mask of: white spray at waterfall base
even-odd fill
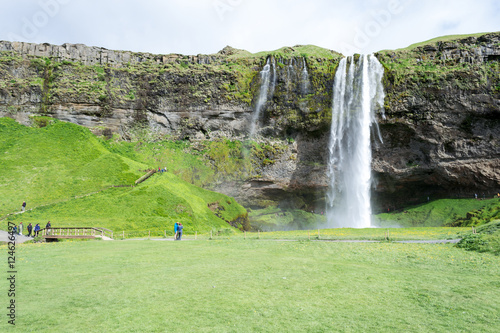
[[[330,182],[327,197],[327,221],[328,227],[341,227],[362,228],[371,227],[371,204],[370,199],[371,177],[371,129],[376,135],[377,139],[381,141],[381,137],[376,120],[375,114],[379,109],[384,118],[383,109],[384,94],[382,84],[383,68],[374,55],[363,55],[356,62],[353,57],[343,58],[340,62],[335,77],[333,91],[332,122],[329,145],[328,174]]]

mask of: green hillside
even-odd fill
[[[449,225],[458,226],[469,226],[469,224],[457,224],[456,221],[465,218],[472,211],[480,210],[484,207],[491,207],[498,211],[498,199],[479,200],[471,199],[440,199],[405,209],[406,210],[380,214],[375,216],[375,225],[382,227],[393,227],[397,226],[404,227],[433,227]],[[488,218],[471,225],[478,225],[489,222],[492,219]]]
[[[185,224],[187,231],[206,231],[212,229],[231,228],[228,222],[240,228],[246,219],[246,210],[229,197],[202,189],[188,183],[169,173],[158,174],[136,187],[111,187],[122,185],[131,185],[143,174],[148,165],[134,161],[124,156],[110,151],[107,143],[96,137],[86,128],[48,118],[34,118],[35,127],[25,127],[8,118],[0,118],[0,162],[2,169],[0,180],[0,215],[19,212],[23,200],[27,201],[28,212],[9,216],[10,220],[44,224],[51,219],[53,226],[98,226],[118,231],[162,230],[176,221]],[[0,222],[0,228],[5,229],[6,219]]]
[[[118,188],[111,188],[95,194],[61,203],[42,207],[15,217],[16,221],[23,221],[23,223],[46,223],[49,219],[54,227],[61,226],[69,227],[74,226],[96,226],[108,228],[116,232],[126,231],[128,236],[145,236],[150,229],[154,235],[163,235],[164,230],[171,234],[175,222],[183,223],[186,233],[207,232],[213,229],[218,230],[231,228],[227,221],[234,221],[240,218],[242,222],[246,217],[246,210],[232,199],[221,194],[202,189],[181,180],[172,174],[164,173],[155,175],[144,183],[136,187]],[[236,225],[241,226],[239,220]]]
[[[75,196],[90,193],[114,185],[130,185],[141,176],[144,165],[118,155],[110,153],[94,135],[88,129],[72,124],[63,122],[50,118],[42,118],[34,118],[34,123],[42,128],[22,126],[10,118],[0,118],[0,163],[2,171],[0,175],[0,216],[9,213],[20,210],[22,201],[26,200],[28,209],[34,207],[62,200],[66,200]]]

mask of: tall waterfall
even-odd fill
[[[375,113],[379,111],[384,119],[383,109],[384,93],[382,84],[383,68],[374,55],[364,55],[356,62],[353,57],[343,58],[340,62],[334,80],[332,116],[329,146],[328,173],[330,181],[327,197],[327,219],[329,227],[344,227],[363,228],[371,226],[371,207],[370,198],[371,176],[371,129],[375,134],[382,141],[376,120]]]
[[[268,58],[264,67],[260,73],[261,80],[261,84],[259,94],[252,117],[250,126],[249,137],[252,138],[254,137],[259,120],[261,112],[267,101],[269,92],[269,88],[271,80],[271,67],[273,67],[274,72],[272,84],[272,93],[274,93],[276,77],[276,67],[274,63],[274,58],[272,61],[273,66],[271,66],[271,62],[270,58]]]

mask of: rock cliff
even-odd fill
[[[89,127],[98,134],[114,132],[129,140],[133,127],[145,127],[157,134],[194,142],[219,139],[246,140],[255,105],[259,96],[262,77],[259,73],[269,59],[271,66],[271,82],[255,140],[266,148],[252,155],[254,168],[251,174],[244,177],[223,177],[209,187],[233,196],[249,206],[263,206],[275,202],[297,208],[323,207],[323,198],[327,184],[326,173],[327,145],[330,125],[333,79],[341,54],[311,46],[286,47],[276,51],[253,54],[228,47],[213,55],[154,55],[67,44],[61,46],[1,41],[0,46],[0,116],[9,116],[27,124],[31,114],[44,114]],[[385,104],[387,119],[379,122],[384,144],[374,144],[373,170],[376,179],[373,190],[376,209],[384,210],[435,197],[465,195],[500,190],[500,41],[500,33],[429,42],[402,50],[377,52],[377,56],[385,68],[384,86],[387,94]]]

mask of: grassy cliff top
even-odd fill
[[[264,57],[270,55],[277,57],[289,58],[294,57],[310,57],[330,59],[334,59],[341,58],[342,54],[332,50],[327,49],[313,45],[298,45],[291,47],[283,47],[276,50],[270,51],[263,51],[255,53],[251,53],[244,50],[240,50],[232,49],[236,51],[229,57],[235,59],[242,58],[259,58]]]
[[[412,44],[404,48],[396,49],[396,51],[408,50],[412,50],[418,47],[428,45],[434,45],[438,43],[439,42],[444,42],[455,41],[471,37],[478,37],[489,34],[494,33],[500,33],[500,32],[483,32],[481,33],[467,34],[447,35],[438,37],[425,41]]]

